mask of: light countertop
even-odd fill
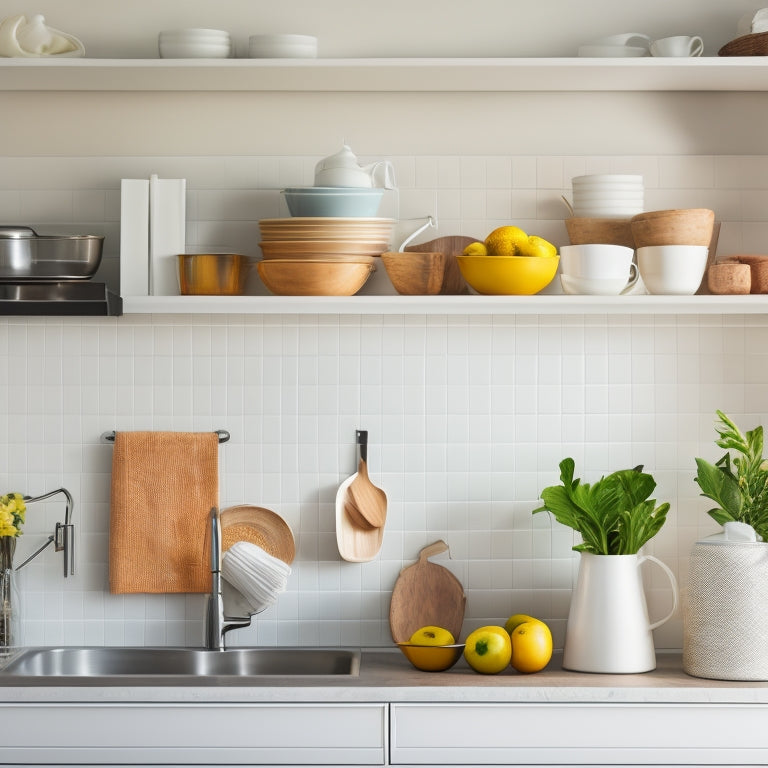
[[[717,681],[692,677],[683,672],[680,654],[657,654],[657,670],[643,674],[615,675],[577,673],[563,670],[557,654],[546,669],[536,674],[522,675],[511,669],[497,675],[482,675],[474,672],[462,658],[450,671],[435,673],[418,672],[396,649],[363,650],[359,677],[262,677],[249,679],[217,678],[204,686],[184,684],[177,678],[169,677],[159,686],[156,680],[129,677],[94,679],[84,684],[82,680],[60,677],[54,679],[4,676],[0,671],[0,703],[102,702],[187,703],[339,703],[343,702],[522,703],[701,703],[768,704],[768,682]]]

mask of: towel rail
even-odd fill
[[[230,434],[227,430],[219,429],[214,431],[218,436],[218,442],[221,444],[230,440]],[[115,440],[116,432],[114,431],[102,433],[101,438],[102,442],[114,442]]]

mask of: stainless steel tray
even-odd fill
[[[47,282],[37,280],[13,283],[6,281],[0,281],[0,315],[31,316],[122,316],[122,299],[108,289],[104,283],[91,281]]]
[[[0,226],[0,282],[6,282],[66,280],[86,280],[93,276],[101,262],[104,237],[95,235],[57,236],[39,235],[30,227],[17,226]]]

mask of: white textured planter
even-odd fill
[[[697,677],[726,680],[768,681],[768,543],[705,541],[695,543],[691,552],[688,584],[682,596],[683,616],[683,668],[686,673]]]

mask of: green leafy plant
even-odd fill
[[[642,467],[617,471],[590,485],[574,479],[575,461],[567,457],[559,465],[562,485],[545,488],[540,495],[545,504],[532,512],[550,512],[557,521],[581,534],[582,542],[574,546],[573,550],[602,555],[615,555],[636,554],[642,546],[656,534],[664,524],[670,504],[665,502],[656,507],[656,500],[648,498],[657,485],[652,476],[642,471]]]
[[[702,495],[716,502],[719,506],[708,510],[708,514],[721,525],[733,521],[749,524],[763,540],[768,540],[768,462],[763,457],[763,427],[759,426],[743,434],[733,421],[718,409],[717,414],[719,422],[715,427],[719,437],[715,442],[720,447],[726,449],[726,453],[715,465],[696,457],[697,473],[695,480],[701,489]],[[730,451],[734,451],[738,455],[732,459]]]

